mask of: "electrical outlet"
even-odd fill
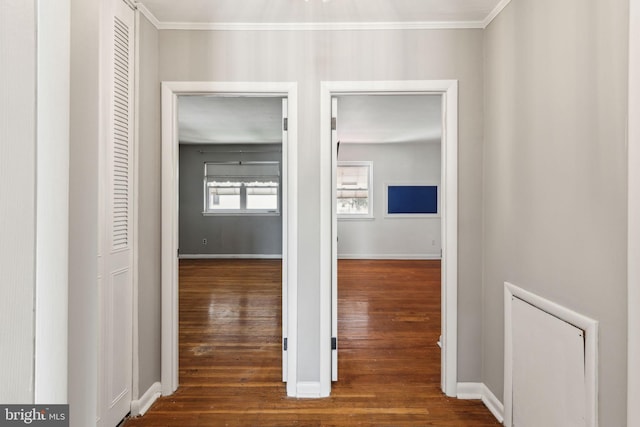
[[[207,245],[208,243],[207,239],[205,238],[203,238],[202,241],[202,245]]]

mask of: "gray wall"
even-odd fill
[[[161,350],[160,343],[161,332],[159,326],[161,319],[161,273],[160,269],[161,225],[159,213],[161,209],[161,166],[160,145],[161,141],[160,128],[160,83],[158,75],[158,30],[140,13],[139,32],[140,36],[139,55],[139,90],[138,193],[138,298],[140,302],[138,315],[139,359],[139,394],[142,395],[155,382],[160,380],[161,365],[159,355]]]
[[[204,162],[247,161],[282,161],[281,144],[252,144],[248,145],[238,144],[215,144],[195,145],[181,144],[179,150],[179,247],[180,255],[212,254],[223,255],[282,255],[282,215],[223,215],[207,216],[203,215],[203,184]],[[207,245],[202,244],[203,239],[207,239]],[[234,153],[230,151],[243,151],[243,153]],[[282,195],[282,185],[278,194]],[[279,204],[282,206],[282,197]],[[264,151],[259,153],[251,151]]]
[[[625,142],[627,87],[628,0],[612,0],[607,2],[572,0],[513,0],[485,32],[485,124],[483,324],[483,380],[500,399],[503,393],[503,282],[508,281],[599,321],[599,410],[600,426],[623,426],[626,422],[626,339],[627,325],[626,254],[627,162]]]
[[[339,161],[373,161],[373,201],[374,219],[338,219],[338,256],[353,258],[440,258],[441,238],[440,218],[411,218],[385,217],[386,205],[385,184],[420,184],[425,183],[439,185],[441,177],[441,148],[440,141],[426,142],[358,144],[340,143]]]
[[[0,2],[0,100],[0,285],[2,290],[0,303],[0,403],[30,403],[34,401],[34,310],[36,214],[36,133],[36,14],[35,1],[12,0]]]
[[[299,124],[298,147],[299,246],[298,309],[299,346],[298,381],[319,381],[320,369],[319,315],[320,225],[320,174],[319,87],[322,80],[392,80],[459,79],[459,268],[459,381],[481,381],[481,295],[482,223],[481,219],[483,108],[483,30],[340,31],[193,31],[161,30],[160,35],[160,80],[225,81],[298,81],[298,110]],[[141,301],[141,310],[147,311],[146,302]]]

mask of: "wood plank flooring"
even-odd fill
[[[440,352],[436,344],[440,331],[440,263],[436,261],[368,261],[340,260],[339,265],[339,381],[333,385],[331,397],[324,399],[293,399],[286,396],[285,386],[281,381],[281,263],[273,260],[182,260],[180,267],[180,387],[174,395],[159,399],[144,417],[127,420],[125,427],[306,426],[417,426],[467,426],[480,427],[500,425],[479,401],[462,401],[445,397],[439,389],[440,371]]]

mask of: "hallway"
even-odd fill
[[[281,378],[281,293],[280,260],[184,260],[180,264],[180,387],[174,395],[159,399],[144,417],[126,421],[125,427],[284,426],[474,426],[500,426],[481,402],[447,398],[439,391],[440,353],[436,344],[440,331],[440,261],[368,261],[340,260],[339,265],[339,381],[333,385],[331,398],[322,399],[288,399]]]

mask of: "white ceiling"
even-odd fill
[[[491,19],[509,0],[326,0],[178,0],[142,0],[138,2],[162,24],[180,23],[203,24],[248,24],[268,23],[281,24],[304,23],[442,23],[481,23]]]
[[[441,95],[352,95],[339,97],[338,104],[338,139],[343,143],[390,143],[439,141],[441,136]],[[179,96],[178,104],[179,138],[182,143],[280,143],[282,135],[282,98],[262,97],[230,97],[194,95],[195,96]]]
[[[351,95],[338,98],[338,117],[337,124],[338,140],[342,143],[378,143],[431,142],[440,142],[442,132],[441,95]]]
[[[189,96],[179,96],[178,102],[179,141],[183,143],[280,143],[282,139],[282,98],[264,97],[227,97],[217,96],[191,95]]]

